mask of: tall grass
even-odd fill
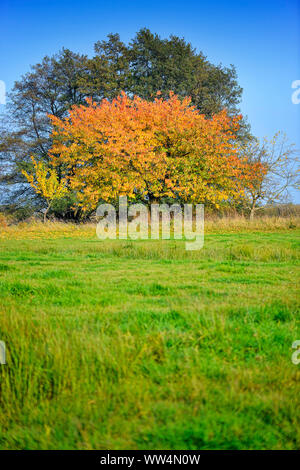
[[[300,445],[299,367],[291,362],[292,343],[300,338],[299,265],[299,230],[277,221],[278,230],[251,224],[252,230],[233,229],[232,219],[225,231],[219,226],[205,235],[204,249],[193,252],[186,251],[184,241],[167,240],[163,241],[98,240],[95,236],[95,226],[54,223],[42,224],[26,224],[5,228],[0,250],[0,338],[7,346],[7,364],[0,367],[0,447],[4,449],[297,449]],[[234,227],[240,227],[246,222],[239,220]]]

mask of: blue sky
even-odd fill
[[[111,32],[118,32],[124,42],[129,41],[140,28],[146,27],[164,37],[174,34],[187,39],[197,50],[201,50],[213,63],[233,64],[236,66],[240,84],[244,89],[241,111],[248,117],[253,133],[259,137],[270,136],[279,130],[285,131],[290,140],[300,149],[300,104],[296,105],[292,103],[291,96],[293,91],[291,85],[294,80],[300,80],[300,0],[227,1],[223,0],[206,1],[196,0],[108,1],[94,0],[1,0],[0,9],[0,29],[1,33],[0,50],[1,63],[0,80],[5,81],[8,91],[16,79],[29,70],[29,65],[40,61],[44,55],[51,55],[63,47],[89,55],[93,54],[93,44]],[[300,202],[300,194],[293,193],[295,201]],[[0,111],[4,108],[0,104]]]

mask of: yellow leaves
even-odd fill
[[[58,176],[55,169],[47,166],[44,163],[35,161],[34,157],[31,158],[33,165],[33,173],[31,174],[23,170],[22,173],[26,178],[28,182],[37,193],[42,195],[47,201],[51,201],[54,199],[58,199],[62,197],[67,191],[66,184],[65,180],[59,181]]]

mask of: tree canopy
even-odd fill
[[[77,192],[80,203],[84,209],[95,209],[101,200],[114,200],[122,194],[145,201],[159,201],[166,197],[174,200],[207,203],[217,207],[222,202],[238,197],[243,190],[243,181],[245,174],[249,174],[250,166],[239,155],[235,141],[241,115],[231,117],[224,109],[209,119],[193,106],[189,97],[180,100],[178,96],[171,93],[167,100],[159,95],[152,101],[142,99],[136,96],[132,98],[123,93],[111,101],[104,99],[98,103],[89,98],[86,105],[73,105],[67,118],[49,117],[54,125],[53,136],[54,143],[50,151],[53,164],[63,169],[71,189]],[[260,165],[255,166],[256,174],[260,169]]]

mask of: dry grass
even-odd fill
[[[29,222],[23,222],[13,225],[9,225],[3,224],[0,228],[0,239],[44,239],[67,238],[96,238],[96,223],[90,223],[76,224],[57,221],[49,221],[45,224],[39,221],[34,221],[30,220]],[[210,218],[205,218],[205,234],[213,233],[268,232],[292,230],[300,228],[300,217],[296,216],[286,217],[266,216],[255,219],[251,221],[245,217],[240,216],[234,217]]]
[[[295,229],[300,227],[300,216],[283,217],[271,216],[262,216],[251,221],[247,218],[242,216],[238,216],[234,217],[228,217],[209,219],[206,218],[205,223],[205,231],[208,233],[219,233],[225,232],[230,233],[238,231],[247,232],[267,232],[281,230],[286,230]]]

